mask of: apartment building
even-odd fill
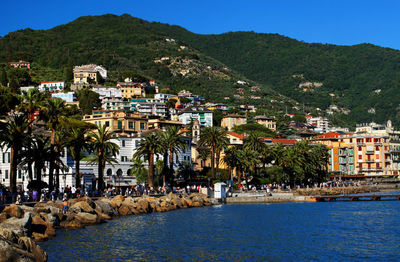
[[[91,123],[98,125],[104,125],[108,127],[110,131],[113,131],[119,133],[124,133],[129,134],[141,132],[148,129],[148,119],[147,117],[136,112],[130,111],[95,111],[90,115],[83,115],[83,121]]]
[[[221,127],[226,128],[230,131],[232,130],[234,126],[237,126],[242,125],[247,123],[247,118],[244,116],[236,114],[231,114],[224,117],[223,118],[221,122]]]

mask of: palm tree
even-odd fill
[[[145,135],[143,140],[140,141],[136,151],[133,156],[133,159],[139,159],[143,157],[147,158],[148,164],[148,183],[150,187],[153,187],[154,177],[154,156],[158,153],[162,152],[162,151],[159,134],[157,133],[151,133],[147,135]]]
[[[55,147],[56,132],[65,118],[66,110],[65,102],[61,99],[57,98],[49,99],[45,101],[41,109],[43,111],[43,115],[41,115],[42,119],[47,122],[48,127],[51,129],[51,135],[50,140],[51,146],[51,150],[54,154]],[[50,160],[49,177],[49,190],[51,191],[53,188],[53,174],[55,166],[56,161],[54,157]]]
[[[10,189],[12,193],[16,193],[16,175],[19,157],[20,154],[23,148],[26,143],[27,134],[27,130],[30,123],[27,119],[25,115],[17,115],[10,119],[7,123],[2,125],[1,129],[0,140],[0,144],[2,148],[10,149]]]
[[[75,175],[76,187],[80,187],[80,161],[82,158],[82,152],[84,151],[88,151],[89,149],[90,137],[88,136],[87,135],[89,131],[87,128],[79,127],[73,127],[67,131],[66,138],[66,145],[69,149],[72,157],[75,162]]]
[[[37,89],[30,89],[27,91],[22,91],[22,102],[17,108],[18,111],[23,113],[27,115],[28,119],[33,122],[33,116],[36,110],[38,110],[43,102],[45,98],[45,95]],[[30,181],[34,180],[33,179],[32,170],[32,163],[28,161],[27,165],[28,171],[28,176]],[[31,136],[32,132],[32,125],[29,125],[28,130],[28,136]],[[25,150],[29,151],[30,147],[28,146]]]
[[[103,181],[105,165],[107,163],[113,166],[114,163],[118,163],[116,156],[119,150],[119,146],[115,143],[110,140],[114,139],[118,139],[113,132],[108,131],[106,126],[105,125],[101,126],[98,126],[96,130],[91,132],[89,135],[90,141],[89,145],[90,149],[94,152],[94,158],[90,159],[89,163],[98,165],[98,188],[101,192],[104,188],[104,181]]]
[[[236,169],[237,173],[239,171],[237,167],[238,167],[239,160],[238,151],[238,147],[234,146],[231,147],[225,150],[225,154],[222,160],[228,167],[229,173],[232,180],[233,178],[233,171],[236,167],[237,171]]]
[[[173,180],[174,169],[173,168],[174,159],[174,155],[185,150],[187,147],[187,145],[184,140],[180,133],[180,128],[177,126],[169,126],[166,131],[160,134],[160,138],[162,146],[162,148],[164,150],[164,156],[166,155],[165,152],[166,150],[169,154],[169,179],[171,183]],[[165,174],[163,174],[163,183],[165,184],[166,180],[165,178]]]
[[[23,166],[30,163],[34,164],[34,168],[36,176],[36,182],[34,183],[39,191],[41,190],[42,180],[42,171],[45,166],[45,162],[51,157],[52,153],[50,147],[50,142],[49,144],[50,138],[41,134],[33,134],[29,139],[29,143],[27,143],[27,147],[29,147],[29,150],[24,150],[21,155],[21,161],[18,165]],[[29,181],[32,183],[34,180]]]
[[[198,143],[200,147],[205,147],[209,148],[210,152],[211,160],[211,172],[212,178],[215,178],[215,162],[216,152],[217,148],[221,147],[221,145],[228,144],[229,142],[226,131],[220,128],[214,127],[208,127],[203,129],[200,135],[200,138]]]
[[[136,159],[131,166],[132,167],[130,170],[129,174],[135,176],[137,183],[141,184],[146,182],[148,178],[148,176],[147,171],[142,160],[138,159]]]

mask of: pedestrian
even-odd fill
[[[67,198],[64,197],[63,201],[63,205],[62,210],[64,215],[67,213],[68,209],[68,205]]]

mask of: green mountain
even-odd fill
[[[335,124],[351,125],[355,123],[372,121],[381,122],[391,119],[396,126],[400,126],[399,108],[400,94],[398,87],[400,83],[400,51],[366,44],[351,46],[343,46],[316,44],[309,44],[275,34],[262,34],[251,32],[232,32],[219,35],[200,35],[192,33],[180,27],[159,23],[152,23],[126,15],[103,15],[82,17],[70,23],[47,30],[34,30],[28,29],[12,32],[0,39],[0,62],[7,62],[10,54],[12,60],[23,59],[31,61],[38,70],[33,78],[35,81],[47,80],[50,71],[60,76],[68,66],[90,63],[102,64],[110,70],[111,81],[115,81],[133,72],[158,81],[161,87],[169,87],[175,90],[188,89],[202,95],[211,100],[231,104],[242,104],[246,102],[271,110],[281,110],[288,108],[290,112],[300,112],[319,109],[321,114],[326,114],[326,109],[333,105],[331,118]],[[238,87],[245,87],[245,99],[234,98]],[[259,85],[262,90],[253,93],[249,90],[252,85]],[[245,85],[236,84],[238,80],[247,81]],[[298,102],[297,109],[293,109],[294,101]],[[251,99],[252,95],[263,99]],[[227,96],[232,99],[224,100]]]

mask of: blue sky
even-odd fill
[[[386,47],[400,49],[400,1],[390,0],[346,0],[290,0],[260,1],[253,0],[242,1],[232,0],[228,1],[208,0],[197,1],[153,0],[100,0],[96,1],[84,0],[69,0],[65,1],[55,0],[18,1],[4,0],[1,13],[0,34],[3,36],[9,32],[29,27],[35,29],[48,29],[58,25],[67,23],[81,16],[90,15],[99,15],[109,13],[120,15],[126,13],[147,20],[179,25],[195,33],[208,34],[217,34],[230,31],[252,31],[266,33],[276,33],[307,42],[329,43],[343,45],[350,45],[362,43],[370,43]]]

